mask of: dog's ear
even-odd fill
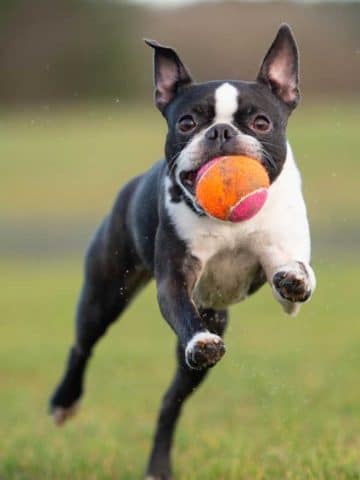
[[[162,113],[166,107],[173,99],[177,93],[179,88],[192,83],[191,75],[176,53],[172,48],[161,45],[156,41],[145,39],[145,43],[154,49],[154,72],[155,94],[155,101],[156,105]]]
[[[257,77],[257,81],[268,86],[275,95],[291,109],[295,108],[298,103],[300,98],[299,87],[299,69],[298,50],[295,39],[291,30],[287,24],[282,24],[273,42],[264,59]]]

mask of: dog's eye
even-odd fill
[[[270,120],[264,115],[258,115],[251,121],[250,126],[252,130],[257,131],[263,133],[270,131],[272,125]]]
[[[181,132],[185,133],[189,132],[195,128],[196,127],[196,123],[194,119],[191,115],[186,115],[182,117],[181,117],[179,121],[178,122],[178,127]]]

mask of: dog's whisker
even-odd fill
[[[275,147],[277,147],[279,146],[275,144],[275,143],[264,140],[262,140],[261,143],[264,144]]]
[[[265,159],[273,169],[276,169],[277,167],[275,162],[271,154],[264,149],[262,149],[262,155],[263,155]]]

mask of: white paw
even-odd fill
[[[191,368],[196,369],[201,369],[212,366],[219,361],[225,352],[225,346],[221,337],[215,334],[208,332],[201,332],[194,335],[187,345],[185,352],[185,357],[187,365]]]
[[[299,309],[299,304],[309,301],[312,295],[316,285],[316,281],[314,273],[310,265],[298,261],[294,261],[279,268],[273,276],[272,281],[272,286],[274,295],[283,306],[286,312],[295,315]]]

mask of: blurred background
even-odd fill
[[[0,0],[0,268],[2,280],[0,299],[0,479],[133,479],[142,477],[159,399],[171,376],[174,338],[159,313],[152,284],[98,347],[88,380],[88,391],[79,419],[62,431],[54,430],[46,413],[46,401],[60,374],[72,336],[72,317],[82,277],[82,255],[94,230],[111,205],[117,192],[128,178],[145,170],[163,154],[165,122],[152,104],[152,54],[142,41],[145,36],[175,47],[198,81],[225,78],[254,79],[261,60],[282,21],[291,24],[300,47],[302,102],[289,121],[289,137],[301,169],[313,236],[313,262],[319,282],[315,297],[295,321],[284,317],[267,287],[243,305],[233,308],[227,355],[189,405],[178,433],[175,457],[178,479],[360,479],[360,389],[358,379],[360,336],[358,294],[360,224],[359,167],[360,45],[360,4],[356,2],[199,2],[168,0],[127,2],[104,0]]]

